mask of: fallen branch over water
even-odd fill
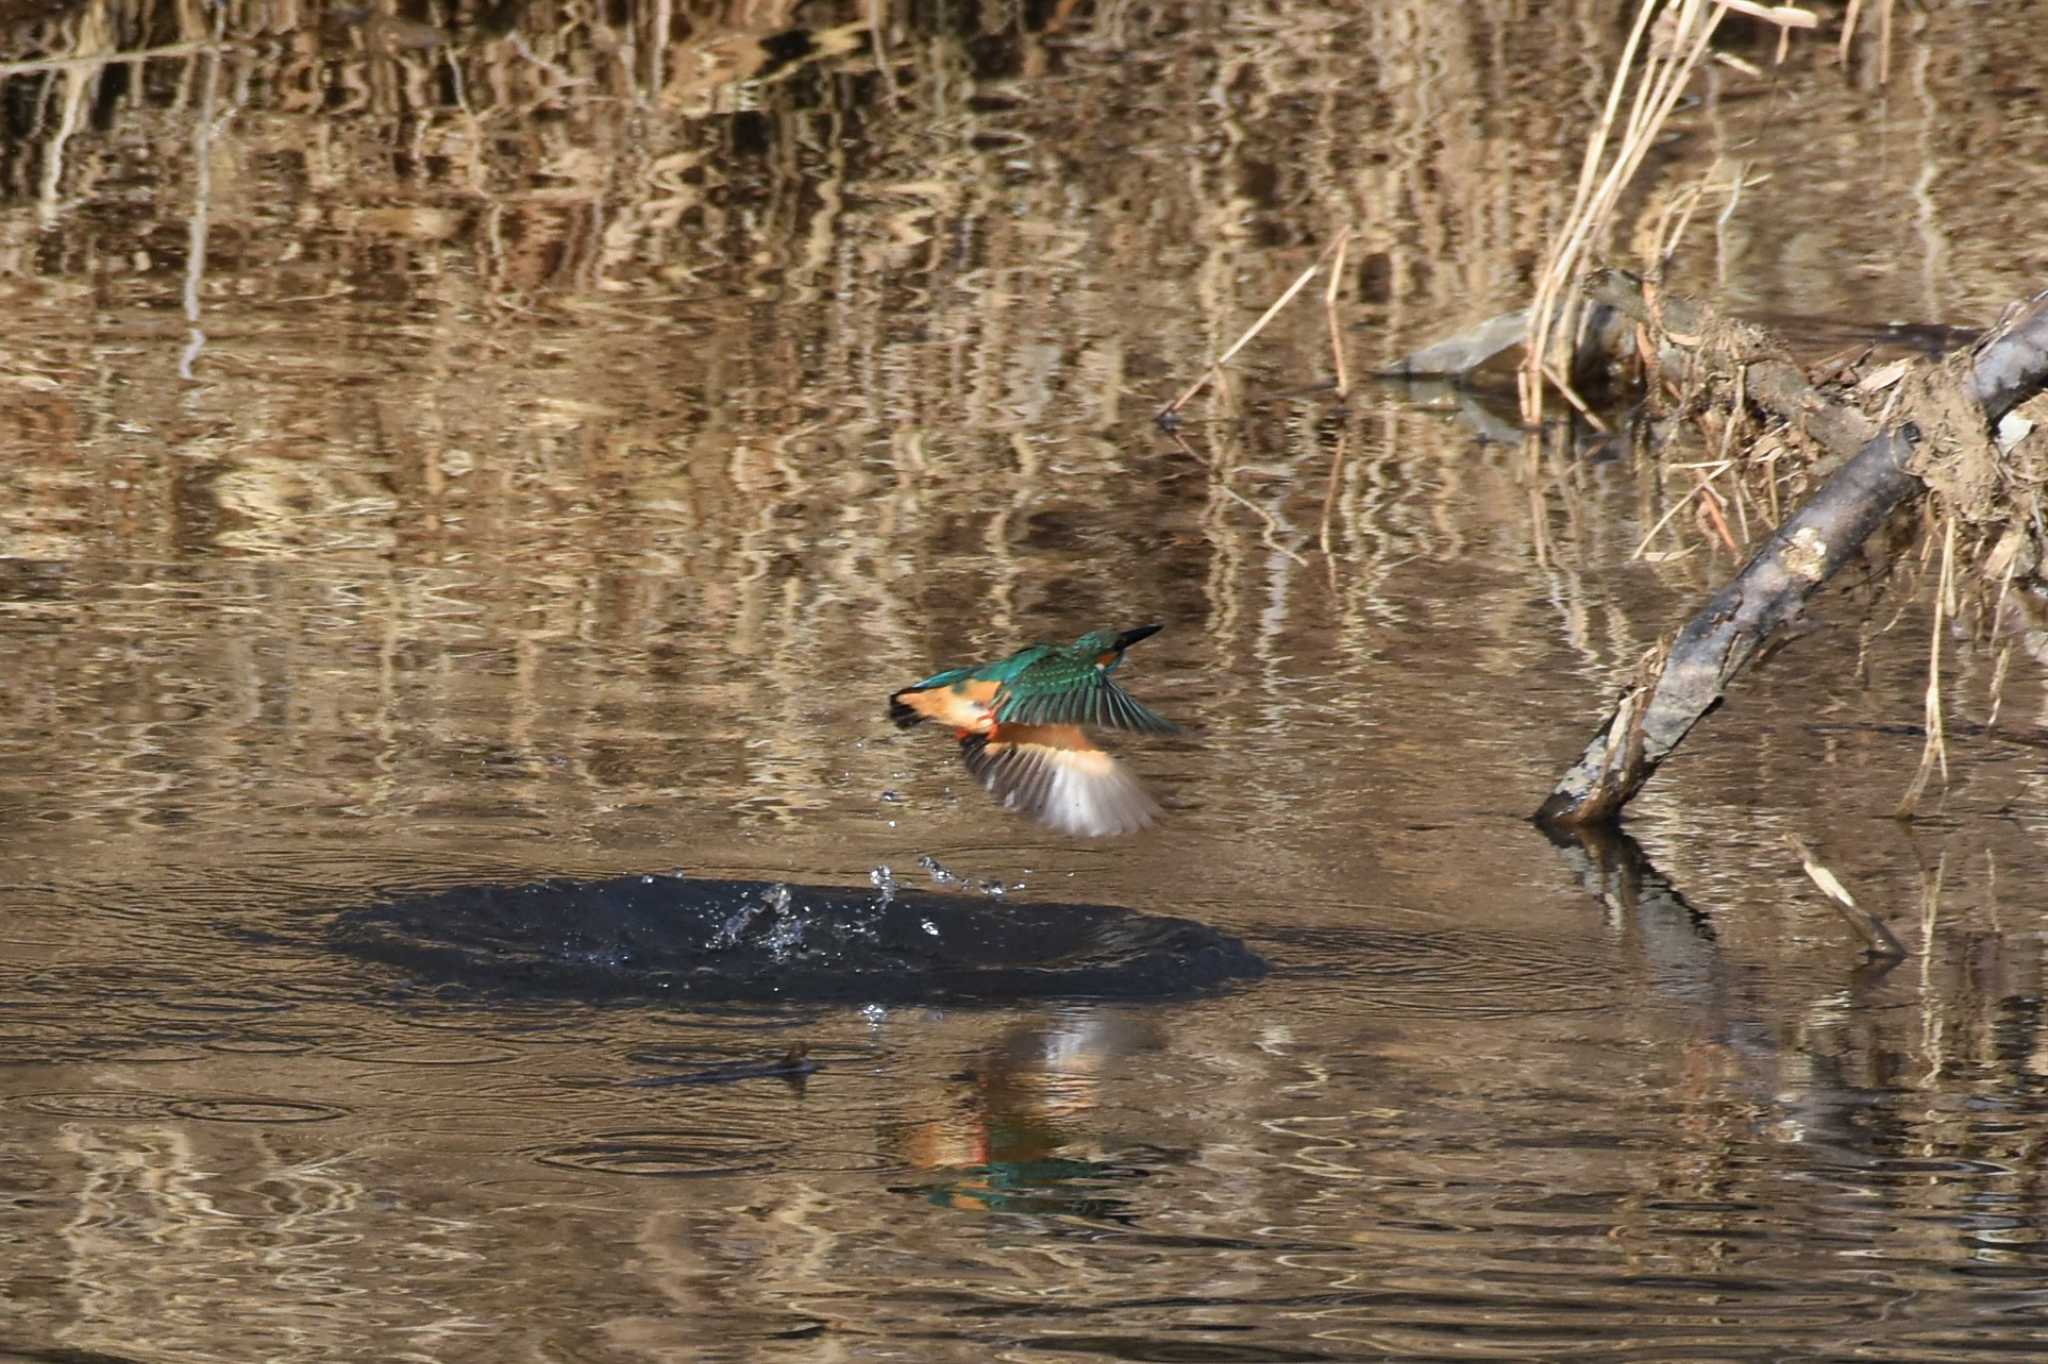
[[[1534,816],[1541,822],[1570,828],[1614,819],[1767,643],[1852,556],[1897,507],[1927,489],[1913,463],[1924,425],[1938,429],[1965,399],[1985,430],[2048,381],[2048,291],[2019,308],[1974,348],[1909,380],[1896,421],[1858,444],[1848,461],[1766,540],[1736,577],[1687,622],[1661,659],[1652,654],[1641,675]],[[1772,370],[1774,347],[1752,346],[1755,333],[1715,322],[1704,308],[1686,314],[1692,325],[1680,322],[1679,299],[1660,299],[1609,271],[1589,281],[1593,293],[1663,333],[1654,340],[1694,351],[1702,360],[1743,371],[1748,393],[1834,450],[1851,445],[1865,417]],[[1770,397],[1757,389],[1763,377]]]

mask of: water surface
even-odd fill
[[[1631,556],[1693,476],[1625,443],[1494,444],[1445,397],[1374,386],[1338,403],[1317,310],[1285,314],[1169,441],[1148,420],[1347,224],[1360,238],[1339,294],[1354,369],[1523,300],[1622,35],[1618,5],[1126,5],[541,7],[391,18],[227,4],[223,49],[112,67],[98,55],[210,37],[208,13],[97,3],[22,17],[9,56],[84,60],[4,78],[13,140],[0,167],[0,274],[9,316],[0,422],[0,1179],[7,1352],[143,1359],[1131,1360],[2029,1358],[2044,1350],[2041,681],[2029,641],[1947,640],[1950,772],[1913,826],[1887,818],[1916,763],[1930,624],[1910,582],[1848,594],[1737,694],[1635,806],[1626,848],[1559,850],[1524,822],[1642,654],[1734,565],[1684,516]],[[332,950],[325,934],[352,906],[476,882],[671,873],[865,888],[883,867],[904,887],[986,891],[986,913],[1077,901],[1196,919],[1246,941],[1272,974],[1191,998],[719,1005],[462,989]],[[1720,157],[1783,171],[1703,210],[1674,277],[1739,310],[1972,325],[2036,286],[2008,224],[2048,210],[1995,166],[2040,160],[2027,6],[1942,11],[1879,60],[1737,34],[1684,114],[1615,244],[1628,245]],[[1170,812],[1141,837],[1079,844],[987,803],[937,734],[889,727],[886,694],[940,666],[1099,626],[1157,622],[1119,676],[1187,733],[1122,746]],[[1916,954],[1875,972],[1778,838],[1806,837]],[[802,1044],[818,1068],[804,1080],[646,1085]],[[2002,643],[2016,642],[1996,731],[1980,732]]]

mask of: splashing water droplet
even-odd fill
[[[887,1011],[884,1007],[878,1004],[870,1003],[860,1010],[861,1016],[872,1028],[880,1025],[886,1017]]]
[[[918,857],[918,866],[928,873],[934,884],[941,886],[957,884],[961,879],[931,855],[923,854]]]
[[[920,921],[922,930],[928,935],[935,938],[940,936],[939,930],[935,924],[929,919],[924,919]]]
[[[761,891],[757,898],[743,902],[723,922],[710,939],[710,946],[720,949],[737,947],[764,913],[777,921],[764,941],[772,952],[786,952],[788,945],[801,936],[801,922],[789,915],[792,896],[787,884],[776,883]]]
[[[750,900],[734,910],[722,923],[720,927],[711,937],[710,946],[720,949],[736,947],[747,927],[758,912],[759,904]]]
[[[760,941],[760,945],[766,949],[771,959],[779,963],[787,962],[790,958],[803,944],[805,921],[799,916],[781,916],[770,930]]]
[[[885,863],[871,869],[869,875],[870,883],[880,892],[879,905],[886,906],[892,902],[898,888],[892,869]]]
[[[879,799],[883,802],[889,804],[900,804],[905,803],[905,797],[893,789],[885,789],[880,792]]]

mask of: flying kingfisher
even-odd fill
[[[905,730],[928,718],[953,727],[968,769],[1005,808],[1023,811],[1058,831],[1090,838],[1132,832],[1152,824],[1160,808],[1139,782],[1085,734],[1083,726],[1157,734],[1177,733],[1177,727],[1133,700],[1110,678],[1130,646],[1163,628],[1157,624],[1129,630],[1096,630],[1067,645],[1032,644],[997,662],[946,670],[891,695],[889,717]]]

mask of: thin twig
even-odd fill
[[[1348,240],[1348,229],[1322,252],[1314,262],[1302,272],[1288,288],[1230,348],[1214,361],[1193,384],[1157,415],[1156,420],[1166,421],[1222,372],[1222,367],[1263,330],[1266,325],[1306,286],[1331,255],[1334,249]]]
[[[1856,29],[1862,0],[1848,0],[1837,52],[1838,65],[1846,66],[1850,49]]]
[[[1338,397],[1348,397],[1349,390],[1348,372],[1337,311],[1337,299],[1343,280],[1343,275],[1352,229],[1348,226],[1340,230],[1336,240],[1329,278],[1324,294],[1324,310],[1331,345]]]
[[[1704,514],[1711,519],[1712,525],[1722,542],[1728,549],[1732,557],[1740,559],[1740,551],[1720,510],[1721,497],[1710,485],[1709,481],[1702,476],[1699,487],[1702,496],[1701,503]]]
[[[1921,762],[1895,813],[1898,818],[1911,819],[1932,772],[1938,763],[1945,785],[1949,778],[1940,691],[1941,646],[1954,579],[1955,515],[1950,513],[1944,537],[1942,567],[1936,598],[1924,708],[1926,735]]]
[[[1570,384],[1568,377],[1560,373],[1555,366],[1546,364],[1544,371],[1558,390],[1578,413],[1582,419],[1602,435],[1610,434],[1610,429],[1606,423],[1576,391]]]
[[[1703,479],[1700,486],[1690,490],[1682,497],[1655,523],[1630,556],[1631,561],[1641,557],[1658,534],[1687,504],[1705,485]]]

